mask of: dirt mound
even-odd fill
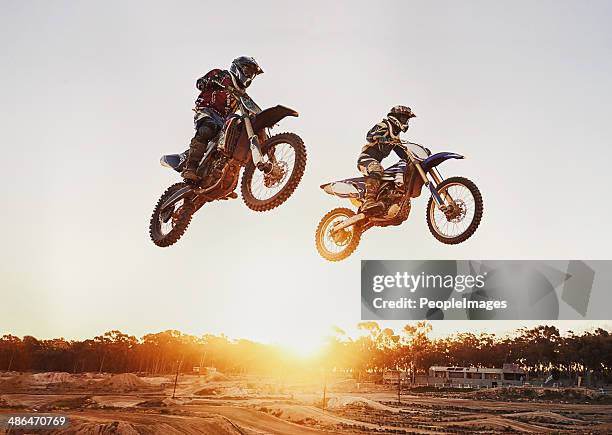
[[[36,373],[31,375],[32,383],[37,384],[54,384],[63,383],[74,382],[74,379],[72,375],[66,372],[44,372],[42,373]]]
[[[248,390],[238,386],[213,386],[209,387],[205,387],[195,392],[196,395],[203,396],[233,397],[248,397],[251,395]]]
[[[219,416],[195,419],[183,420],[152,416],[145,421],[117,421],[101,422],[97,419],[94,421],[89,421],[80,417],[72,420],[69,427],[55,431],[54,434],[63,435],[81,434],[88,435],[137,435],[145,433],[151,435],[200,434],[204,433],[210,435],[236,435],[245,434],[242,430],[227,419]]]
[[[80,396],[78,397],[67,397],[53,401],[40,407],[40,409],[47,411],[59,409],[68,409],[72,410],[76,409],[93,408],[98,407],[97,403],[93,400],[91,396]]]
[[[326,405],[328,409],[341,409],[348,406],[357,406],[367,408],[383,410],[387,410],[388,407],[372,400],[362,397],[340,396],[335,396],[329,398]]]
[[[122,373],[124,374],[115,375],[108,379],[101,382],[98,388],[104,391],[113,392],[124,392],[144,389],[151,388],[151,385],[141,379],[132,373]]]
[[[163,407],[167,406],[162,399],[150,399],[152,400],[148,400],[137,403],[136,406],[139,407],[152,408]]]
[[[169,377],[165,377],[159,376],[154,377],[152,376],[148,376],[146,377],[142,377],[141,379],[146,382],[152,385],[156,385],[160,386],[166,384],[170,384],[174,381]]]
[[[217,382],[228,381],[229,379],[227,376],[219,372],[212,372],[204,377],[204,381],[207,382]]]
[[[335,392],[349,392],[358,391],[356,379],[346,379],[341,381],[336,382],[330,386],[329,390]]]
[[[30,387],[32,383],[31,375],[27,374],[22,374],[4,380],[0,382],[0,391],[9,391],[18,389],[22,389]]]
[[[136,404],[137,407],[152,408],[157,408],[170,406],[177,405],[183,405],[189,403],[192,399],[178,398],[174,398],[166,397],[168,398],[161,399],[157,398],[144,401]]]
[[[549,411],[531,411],[529,412],[524,412],[509,414],[505,414],[504,417],[515,419],[520,421],[529,422],[545,423],[562,424],[580,424],[584,422],[577,419],[571,418]]]
[[[520,402],[529,401],[542,401],[572,403],[599,403],[604,404],[609,402],[612,403],[611,399],[594,391],[583,388],[562,388],[556,389],[529,387],[502,387],[476,391],[467,394],[466,397],[482,400],[509,401],[516,401]]]
[[[200,396],[209,396],[218,395],[219,393],[219,389],[212,387],[205,387],[203,388],[198,390],[193,394]]]
[[[0,384],[5,381],[16,377],[20,375],[20,373],[18,372],[14,372],[10,371],[12,372],[0,372]]]
[[[222,388],[219,393],[221,396],[230,397],[245,397],[249,396],[249,392],[245,389],[241,387],[237,386],[231,386],[233,387]]]
[[[79,380],[69,373],[63,372],[41,372],[43,373],[28,374],[30,373],[21,374],[0,381],[0,391],[9,391],[33,389],[53,389],[62,388],[62,386],[72,386],[79,381]]]
[[[278,418],[302,425],[317,425],[322,423],[321,419],[325,420],[326,415],[322,415],[315,408],[314,413],[310,407],[299,405],[292,405],[274,404],[274,405],[259,407],[255,409],[272,415]],[[329,420],[324,422],[329,423]]]
[[[179,405],[183,405],[191,402],[191,399],[187,398],[174,398],[168,397],[164,399],[163,398],[162,402],[164,406]]]
[[[349,419],[327,411],[324,411],[317,407],[313,406],[294,404],[269,403],[264,406],[254,406],[257,410],[274,416],[280,419],[284,420],[304,426],[309,426],[319,428],[336,429],[340,426],[344,425],[351,428],[359,427],[361,430],[366,431],[374,427],[365,424],[360,420]],[[356,433],[352,430],[350,432],[338,431],[324,433]],[[364,433],[360,431],[357,433]]]

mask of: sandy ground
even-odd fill
[[[583,396],[571,394],[573,401],[561,400],[556,402],[540,400],[532,390],[524,401],[516,391],[512,391],[512,400],[505,398],[503,389],[474,393],[446,394],[437,392],[404,394],[398,404],[397,393],[391,387],[357,384],[349,379],[328,385],[326,409],[322,409],[322,392],[320,384],[289,384],[272,379],[227,376],[219,373],[203,376],[181,375],[173,398],[173,376],[140,377],[133,374],[114,375],[53,373],[25,374],[0,374],[0,414],[29,413],[61,414],[70,416],[70,425],[64,429],[39,433],[76,434],[220,434],[322,434],[413,433],[425,434],[456,433],[484,434],[497,433],[556,433],[601,434],[612,433],[612,406],[591,400],[579,400]],[[21,432],[0,430],[0,434]]]

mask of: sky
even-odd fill
[[[612,209],[609,197],[612,124],[609,119],[612,107],[612,3],[604,1],[462,2],[363,1],[255,2],[144,2],[8,1],[0,5],[0,145],[3,158],[0,269],[0,333],[81,339],[115,328],[137,336],[170,328],[197,335],[210,332],[274,343],[314,343],[335,325],[349,331],[360,321],[360,259],[610,259],[611,234],[608,222]],[[148,221],[157,198],[179,176],[158,164],[160,155],[184,151],[192,135],[192,106],[197,95],[195,80],[212,68],[227,68],[233,57],[253,55],[265,71],[251,86],[250,95],[263,107],[281,104],[297,109],[301,117],[284,120],[275,132],[292,131],[303,137],[309,153],[306,174],[294,195],[281,207],[265,214],[252,212],[240,200],[208,204],[196,214],[185,236],[172,248],[158,249],[148,238]],[[438,151],[455,151],[468,158],[443,165],[442,174],[466,176],[476,182],[484,196],[485,212],[481,226],[473,238],[458,246],[441,245],[429,234],[425,221],[426,196],[414,200],[411,217],[403,226],[368,230],[355,254],[344,262],[330,264],[317,256],[313,235],[319,219],[331,208],[349,205],[319,189],[321,183],[357,175],[356,161],[367,131],[396,104],[410,105],[416,114],[406,138]],[[463,330],[505,332],[534,322],[434,322],[434,333],[443,335]],[[609,322],[556,322],[563,329],[586,329]],[[401,328],[402,322],[388,322],[388,327]]]

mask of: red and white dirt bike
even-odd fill
[[[172,185],[162,195],[154,209],[149,226],[150,237],[157,246],[166,247],[176,243],[186,230],[194,213],[208,202],[237,198],[236,190],[241,168],[244,167],[241,188],[242,197],[247,207],[255,211],[267,211],[279,206],[289,198],[299,184],[305,170],[306,160],[306,149],[301,138],[294,133],[282,133],[270,137],[269,129],[287,116],[299,116],[296,111],[280,105],[262,111],[246,93],[239,96],[240,104],[240,114],[229,118],[217,138],[209,143],[197,171],[201,181],[195,184],[180,182]],[[180,172],[184,169],[188,151],[178,154],[164,155],[161,159],[162,165]]]

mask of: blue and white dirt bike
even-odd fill
[[[410,162],[401,161],[386,169],[376,200],[383,202],[385,207],[383,212],[372,215],[347,208],[336,208],[327,213],[321,220],[316,231],[316,247],[321,256],[330,261],[340,261],[350,256],[358,246],[362,233],[375,226],[401,225],[408,217],[411,207],[411,199],[420,196],[424,184],[427,188],[430,198],[427,206],[426,217],[429,229],[435,238],[444,244],[458,244],[468,239],[476,230],[480,223],[483,213],[483,203],[480,191],[472,181],[462,177],[443,178],[436,167],[448,159],[464,159],[462,155],[450,152],[442,152],[432,155],[428,149],[416,143],[401,141],[407,152]],[[359,208],[364,203],[365,187],[364,177],[357,177],[329,183],[320,186],[326,193],[350,200],[353,205]]]

